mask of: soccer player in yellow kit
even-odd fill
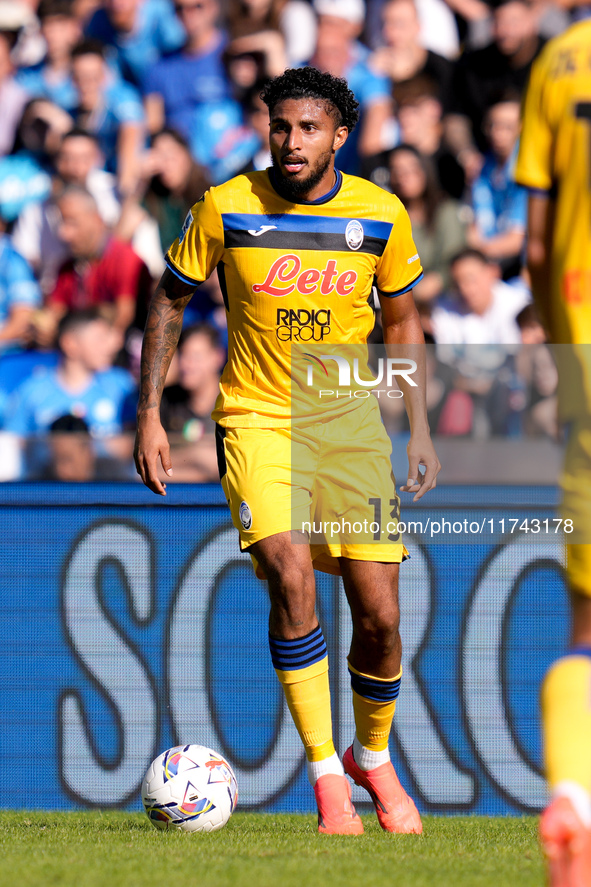
[[[406,553],[400,537],[385,543],[350,540],[304,545],[292,536],[294,514],[310,516],[315,503],[360,511],[379,496],[398,502],[391,473],[389,440],[376,418],[377,401],[340,400],[322,419],[319,438],[297,439],[291,392],[292,347],[297,343],[352,346],[365,343],[374,322],[368,299],[374,281],[380,291],[385,343],[419,345],[424,341],[411,290],[423,274],[405,209],[396,198],[373,185],[335,170],[333,158],[357,122],[357,104],[345,81],[305,67],[288,71],[268,84],[262,94],[270,112],[271,169],[237,177],[207,192],[190,212],[179,238],[169,249],[165,271],[151,305],[145,330],[135,459],[141,478],[155,493],[166,494],[157,474],[158,458],[167,474],[172,472],[168,443],[158,415],[162,388],[179,337],[183,311],[198,285],[217,267],[227,309],[229,354],[215,408],[220,475],[242,548],[250,552],[258,575],[267,579],[270,597],[269,642],[273,663],[305,749],[319,812],[319,832],[360,835],[364,828],[353,806],[344,770],[370,793],[383,829],[392,832],[419,833],[423,828],[415,806],[400,784],[389,758],[388,740],[401,677],[397,570]],[[353,638],[349,658],[357,736],[341,762],[333,745],[326,645],[315,612],[314,567],[342,575],[353,618]],[[407,489],[418,498],[434,485],[439,464],[430,439],[422,388],[402,384],[411,424]],[[297,481],[293,474],[292,446],[301,452]]]
[[[560,371],[559,404],[563,419],[571,423],[562,480],[564,516],[573,520],[575,543],[567,545],[567,570],[572,602],[572,646],[568,654],[554,662],[545,678],[542,693],[545,765],[552,798],[541,819],[540,834],[547,857],[551,887],[591,887],[591,544],[591,445],[591,235],[591,21],[580,22],[549,43],[534,64],[524,107],[523,131],[515,179],[530,189],[528,224],[528,262],[535,300],[552,342],[568,345],[569,349],[558,349]]]

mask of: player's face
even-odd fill
[[[324,101],[310,98],[284,100],[276,105],[272,112],[270,126],[270,145],[274,169],[282,178],[286,192],[291,196],[298,196],[310,200],[315,199],[330,190],[334,183],[334,156],[337,149],[346,141],[348,130],[343,126],[337,126]]]

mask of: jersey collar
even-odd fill
[[[341,188],[343,179],[341,171],[335,168],[336,181],[332,188],[325,194],[315,200],[309,201],[301,200],[288,201],[299,205],[319,205],[327,203],[335,197]],[[274,190],[285,200],[287,200],[280,192],[275,183],[276,181],[274,167],[269,167],[267,171],[270,182]]]

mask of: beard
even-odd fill
[[[272,157],[272,166],[274,174],[275,183],[282,196],[289,200],[295,201],[299,197],[311,191],[321,180],[329,167],[332,156],[332,150],[320,155],[314,167],[310,169],[308,175],[304,178],[298,178],[286,176],[281,166],[273,154]]]

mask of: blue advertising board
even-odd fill
[[[150,761],[161,751],[179,742],[208,744],[228,757],[238,778],[241,810],[313,811],[314,799],[306,778],[304,755],[275,677],[267,647],[268,603],[265,584],[255,578],[248,555],[241,554],[222,491],[216,486],[170,486],[165,500],[134,484],[22,484],[0,486],[2,657],[0,661],[1,718],[0,745],[0,795],[3,807],[58,809],[102,807],[140,808],[139,787]],[[509,814],[540,810],[547,793],[541,773],[538,691],[546,667],[567,646],[568,616],[562,538],[549,534],[535,543],[527,533],[515,532],[471,542],[435,541],[412,526],[406,541],[412,557],[400,569],[400,587],[404,673],[391,744],[392,756],[402,780],[423,812]],[[319,615],[328,643],[336,746],[341,753],[352,740],[354,727],[346,660],[351,628],[341,580],[317,573]],[[429,517],[461,522],[477,513],[485,520],[500,521],[517,492],[486,486],[475,488],[439,488],[430,494]],[[555,513],[558,492],[552,487],[524,490],[521,509],[510,508],[512,517],[542,520]],[[402,518],[410,523],[417,510],[403,507]],[[368,797],[354,786],[354,800],[362,805]]]

